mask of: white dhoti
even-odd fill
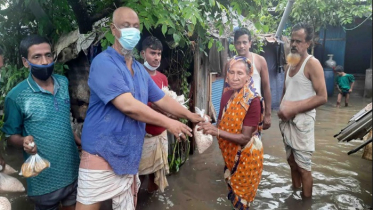
[[[167,131],[164,132],[157,136],[153,136],[147,133],[144,140],[143,150],[142,151],[142,155],[139,167],[139,175],[146,175],[154,173],[155,174],[155,178],[154,182],[159,188],[162,193],[168,185],[167,181],[166,176],[169,172],[168,157],[168,148]]]
[[[286,122],[280,121],[279,127],[282,134],[286,152],[287,158],[293,153],[295,161],[298,166],[308,171],[311,171],[311,159],[312,155],[315,150],[314,132],[315,122],[315,111],[313,110],[306,113],[297,114],[293,119]]]
[[[79,173],[77,193],[77,201],[85,205],[88,205],[104,201],[112,198],[112,206],[113,210],[135,210],[137,200],[136,196],[141,184],[138,175],[116,175],[113,171],[105,170],[95,170],[80,168]]]

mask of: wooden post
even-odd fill
[[[198,98],[197,96],[199,84],[198,86],[199,75],[198,73],[200,70],[200,52],[199,47],[197,47],[195,48],[194,57],[194,63],[193,82],[193,102],[193,106],[195,106],[199,107]],[[190,137],[190,146],[191,146],[190,150],[190,154],[194,154],[195,148],[196,148],[196,144],[193,136],[191,139]],[[191,107],[191,110],[195,110],[195,107]],[[193,131],[194,129],[194,124],[192,127]],[[197,42],[196,45],[198,46]]]
[[[194,85],[194,89],[193,87],[194,95],[194,105],[196,106],[200,105],[197,103],[198,99],[197,97],[198,87],[199,74],[200,68],[200,51],[198,47],[195,49],[194,58],[194,74],[193,72],[194,78],[193,77]]]
[[[208,86],[209,82],[208,57],[199,51],[199,47],[198,49],[197,47],[194,56],[194,89],[194,106],[205,110],[207,115],[209,108],[208,104],[209,100],[209,88]],[[194,138],[191,144],[191,154],[192,152],[192,155],[196,145],[195,146]]]
[[[224,72],[224,69],[226,64],[228,60],[228,55],[229,47],[227,38],[224,38],[220,39],[220,40],[224,48],[220,53],[221,70],[221,74],[220,75],[224,78],[225,78],[226,72]]]
[[[201,81],[202,89],[205,91],[201,91],[201,95],[200,96],[202,100],[201,102],[201,106],[205,109],[205,113],[208,114],[209,106],[209,99],[210,91],[209,87],[210,79],[209,61],[208,57],[203,54],[202,57],[203,66],[201,74]]]
[[[197,52],[195,53],[194,74],[194,79],[195,87],[194,91],[195,95],[195,106],[201,109],[209,110],[208,109],[208,84],[209,80],[208,69],[208,59],[205,55],[200,53],[201,52]],[[196,50],[199,51],[199,49]]]

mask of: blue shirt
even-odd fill
[[[127,67],[123,56],[110,47],[95,57],[90,68],[90,72],[88,80],[88,84],[90,88],[90,101],[82,132],[82,149],[92,154],[97,154],[106,160],[110,165],[115,173],[119,175],[128,174],[136,174],[138,170],[145,133],[145,123],[133,119],[127,116],[117,109],[110,101],[120,95],[126,93],[131,93],[134,98],[145,104],[149,102],[155,102],[164,97],[163,91],[156,85],[142,65],[138,62],[134,60],[132,66],[134,73],[133,77]]]
[[[80,160],[78,150],[75,143],[70,121],[70,102],[67,77],[59,75],[52,75],[54,82],[54,94],[44,90],[35,82],[30,74],[28,78],[20,83],[9,92],[5,99],[4,120],[2,131],[8,136],[18,134],[25,136],[32,135],[37,146],[37,153],[43,158],[47,159],[51,164],[50,168],[45,169],[38,175],[27,179],[27,194],[30,196],[37,196],[47,194],[62,188],[74,182],[78,176],[78,169]],[[30,156],[24,152],[25,160]]]

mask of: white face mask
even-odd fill
[[[155,67],[151,66],[146,60],[145,56],[145,52],[143,50],[142,54],[143,52],[142,57],[143,57],[145,62],[144,63],[143,65],[149,70],[152,71],[154,71],[159,68],[159,67],[161,63],[159,63],[159,65]]]
[[[153,71],[154,71],[159,68],[160,64],[160,62],[158,66],[155,67],[151,66],[145,59],[144,65],[148,70]]]
[[[117,38],[117,39],[121,45],[121,46],[127,50],[134,50],[132,49],[136,46],[140,39],[140,33],[139,29],[135,28],[124,28],[120,29],[115,25],[114,25],[116,29],[120,31],[121,33],[121,37]]]

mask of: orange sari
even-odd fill
[[[250,106],[251,101],[258,96],[261,102],[261,116],[257,131],[253,133],[251,140],[244,146],[239,145],[221,138],[218,139],[219,145],[225,162],[224,177],[229,189],[228,198],[236,209],[245,210],[249,209],[250,203],[254,200],[258,186],[260,182],[263,168],[263,149],[261,140],[261,133],[263,122],[263,116],[264,104],[263,100],[255,91],[253,87],[253,80],[251,79],[240,91],[236,96],[231,98],[223,110],[222,117],[218,127],[220,129],[234,134],[238,134],[242,133],[243,121]]]

